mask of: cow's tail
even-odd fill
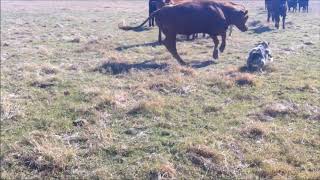
[[[138,29],[140,28],[148,22],[148,21],[156,16],[160,9],[155,11],[154,11],[143,23],[137,26],[132,26],[134,27],[130,26],[127,26],[123,25],[124,23],[118,25],[118,28],[124,30],[131,30]]]

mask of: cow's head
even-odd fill
[[[228,15],[228,20],[230,24],[234,24],[237,28],[243,32],[248,30],[248,26],[247,28],[246,23],[249,17],[248,15],[248,11],[244,6],[232,3],[230,3],[231,5],[230,7],[231,11],[229,11],[227,17]]]
[[[248,14],[248,10],[245,9],[243,10],[238,11],[237,15],[238,14],[234,23],[238,29],[242,31],[243,32],[248,30],[248,26],[247,28],[246,23],[249,17]]]

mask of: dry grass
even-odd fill
[[[1,123],[5,123],[5,122],[9,123],[12,121],[18,121],[22,119],[25,115],[24,111],[20,105],[12,100],[7,96],[2,94],[1,97],[1,107],[0,105],[1,111]]]
[[[205,158],[209,158],[215,163],[219,164],[223,160],[223,156],[217,152],[212,149],[209,148],[209,147],[202,145],[197,145],[199,146],[194,146],[190,147],[187,149],[187,153],[193,153],[197,155]]]
[[[254,140],[259,140],[263,138],[268,135],[268,129],[263,125],[265,124],[260,123],[257,123],[250,125],[246,127],[242,130],[241,134],[246,137]]]
[[[139,114],[149,114],[160,115],[163,113],[163,109],[165,105],[165,103],[163,99],[158,97],[143,101],[141,102],[139,102],[127,113],[132,115]]]
[[[50,174],[55,174],[59,173],[64,172],[70,169],[76,156],[76,149],[68,145],[64,144],[62,140],[55,135],[42,132],[32,132],[28,137],[14,147],[14,152],[13,157],[17,160],[19,164],[21,164],[30,169],[39,173]]]
[[[249,28],[247,32],[234,31],[232,37],[228,37],[226,50],[215,63],[211,62],[213,41],[209,38],[199,38],[193,41],[185,41],[183,37],[178,37],[177,49],[183,59],[192,66],[188,67],[180,66],[163,45],[157,44],[157,28],[147,28],[137,32],[119,30],[117,25],[124,19],[130,24],[139,24],[148,15],[146,2],[141,0],[136,1],[123,0],[119,1],[53,1],[49,4],[43,1],[11,1],[1,2],[1,78],[1,179],[150,179],[319,179],[320,160],[319,155],[320,144],[319,127],[320,110],[319,47],[317,30],[320,20],[318,14],[319,2],[310,1],[310,13],[288,13],[287,29],[276,30],[271,22],[267,24],[263,1],[241,1],[249,10],[250,17],[248,21]],[[244,67],[250,50],[259,41],[271,41],[274,62],[260,72],[250,72]]]
[[[168,163],[164,163],[166,164],[160,164],[158,168],[150,172],[150,179],[176,179],[177,174],[175,169],[172,164]]]

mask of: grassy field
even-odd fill
[[[237,30],[228,38],[225,52],[220,55],[220,59],[212,63],[213,43],[211,39],[201,38],[194,41],[181,40],[178,44],[178,52],[193,67],[182,67],[171,56],[164,47],[157,44],[157,28],[125,32],[118,29],[118,24],[124,20],[130,24],[141,23],[147,16],[147,3],[143,1],[109,1],[104,1],[1,1],[1,179],[34,178],[135,179],[252,179],[256,178],[271,179],[320,179],[320,29],[319,2],[311,1],[310,13],[289,13],[285,30],[275,30],[273,23],[267,24],[263,1],[241,1],[249,10],[249,31],[243,33]],[[242,71],[249,51],[261,40],[270,41],[275,61],[261,73],[249,73]]]

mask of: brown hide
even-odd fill
[[[123,26],[118,28],[129,30],[138,28],[144,25],[149,19],[154,17],[156,22],[159,27],[159,32],[163,32],[166,37],[163,43],[176,60],[177,59],[180,64],[185,64],[185,63],[178,54],[176,48],[176,35],[178,34],[189,35],[197,33],[205,33],[210,35],[213,39],[215,45],[214,47],[213,58],[218,59],[218,49],[219,41],[217,36],[222,36],[222,42],[219,49],[221,53],[224,51],[226,44],[226,32],[229,25],[234,25],[243,32],[247,30],[246,22],[248,18],[248,11],[242,6],[230,2],[213,0],[192,0],[194,1],[184,2],[174,5],[166,6],[156,11],[142,24],[136,27]]]

